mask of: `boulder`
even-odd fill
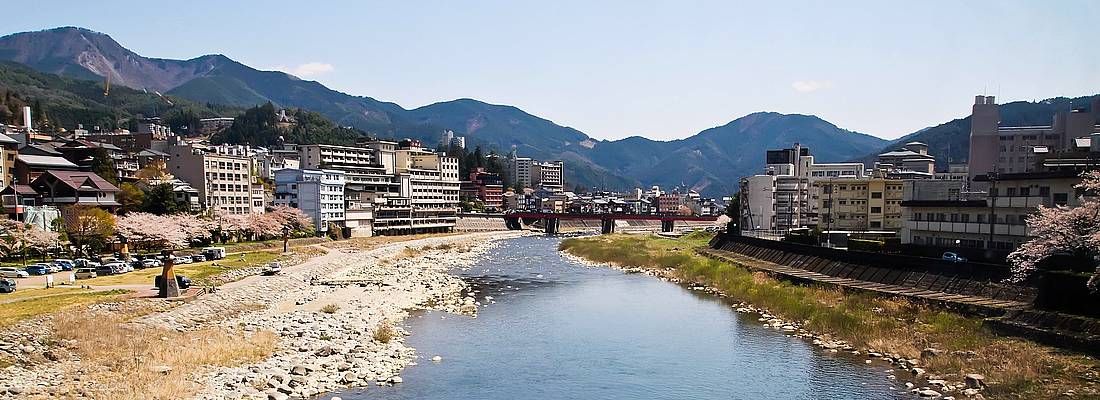
[[[922,397],[931,398],[940,397],[941,395],[940,393],[934,390],[930,389],[926,389],[918,391],[918,395]]]
[[[288,400],[289,396],[288,395],[281,392],[275,391],[276,392],[267,393],[267,399],[270,400]]]
[[[305,366],[299,365],[293,367],[290,371],[291,375],[305,375],[308,373],[308,369]]]
[[[937,356],[943,353],[943,350],[938,349],[929,347],[922,350],[921,353],[920,358],[928,358],[932,357]]]
[[[981,389],[986,387],[984,382],[985,378],[982,374],[968,374],[964,376],[964,381],[969,389],[970,388]]]

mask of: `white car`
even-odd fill
[[[30,276],[26,271],[22,270],[12,267],[0,267],[0,277],[9,278],[25,278]]]
[[[162,263],[158,260],[149,258],[142,261],[143,266],[146,268],[161,267]]]

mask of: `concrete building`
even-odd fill
[[[533,162],[531,165],[531,179],[532,187],[543,187],[552,190],[564,190],[564,162],[560,160],[555,161],[541,162]]]
[[[198,147],[187,145],[176,145],[169,148],[168,172],[185,181],[199,191],[200,201],[204,209],[209,209],[230,214],[246,214],[258,212],[253,203],[252,185],[254,181],[252,174],[252,159],[246,156],[221,154]]]
[[[875,171],[872,176],[851,179],[833,178],[820,179],[813,182],[815,192],[820,193],[816,208],[820,213],[820,222],[817,226],[823,230],[872,231],[900,231],[903,225],[902,220],[903,180],[884,178],[884,171]]]
[[[275,172],[275,185],[274,204],[297,208],[312,217],[315,228],[320,232],[327,232],[331,223],[342,229],[345,218],[345,172],[336,170],[281,169]]]
[[[115,196],[120,190],[115,186],[92,172],[47,170],[28,185],[37,192],[40,205],[46,205],[58,207],[70,205],[87,205],[101,207],[112,211],[119,206]]]
[[[514,152],[512,157],[510,159],[510,169],[512,176],[512,181],[524,188],[533,188],[532,172],[534,162],[531,158],[521,157],[514,157]]]
[[[1022,173],[1038,171],[1037,160],[1044,154],[1071,150],[1076,146],[1075,141],[1080,138],[1087,138],[1100,131],[1096,124],[1100,114],[1100,99],[1094,100],[1090,107],[1076,107],[1070,111],[1057,113],[1049,125],[1027,126],[1002,126],[999,109],[993,96],[975,96],[975,102],[972,106],[969,163],[969,176],[972,178],[992,172],[1005,173]]]
[[[461,187],[460,198],[465,201],[477,201],[483,204],[486,211],[499,211],[503,210],[503,182],[499,174],[490,173],[479,167],[474,171],[470,172],[468,181],[461,181]]]
[[[927,145],[920,142],[909,142],[898,149],[877,155],[878,163],[876,167],[893,172],[911,172],[922,175],[927,178],[931,178],[935,172],[935,157],[929,154]]]
[[[452,230],[457,220],[458,207],[460,188],[458,158],[441,155],[422,148],[417,141],[401,141],[395,152],[395,171],[400,183],[401,197],[409,199],[412,207],[411,224],[414,233],[441,232],[448,232]]]
[[[793,148],[766,151],[765,173],[742,179],[742,198],[745,203],[741,225],[767,231],[781,231],[793,228],[819,226],[818,206],[821,195],[812,183],[822,179],[856,179],[865,177],[865,166],[861,163],[816,163],[808,148],[796,144]]]

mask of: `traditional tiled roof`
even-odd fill
[[[118,188],[93,172],[73,171],[47,170],[44,174],[38,177],[35,181],[51,176],[58,181],[75,190],[97,190],[103,192],[119,192]]]

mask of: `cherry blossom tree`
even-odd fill
[[[1040,261],[1056,254],[1070,253],[1095,262],[1100,253],[1100,199],[1094,197],[1100,190],[1100,171],[1091,171],[1082,175],[1083,181],[1075,187],[1083,190],[1088,197],[1084,198],[1079,206],[1070,208],[1065,206],[1047,207],[1040,206],[1039,211],[1028,217],[1026,221],[1033,239],[1025,243],[1007,257],[1013,264],[1014,280],[1018,281],[1027,277]],[[1100,266],[1087,283],[1092,290],[1100,290]]]
[[[36,225],[25,225],[26,228],[24,234],[27,247],[38,252],[44,259],[49,251],[50,248],[59,243],[59,233],[41,228]]]
[[[275,225],[282,235],[284,252],[288,251],[290,233],[295,232],[303,233],[312,231],[314,229],[311,217],[306,214],[299,209],[281,205],[275,207],[263,216]]]

